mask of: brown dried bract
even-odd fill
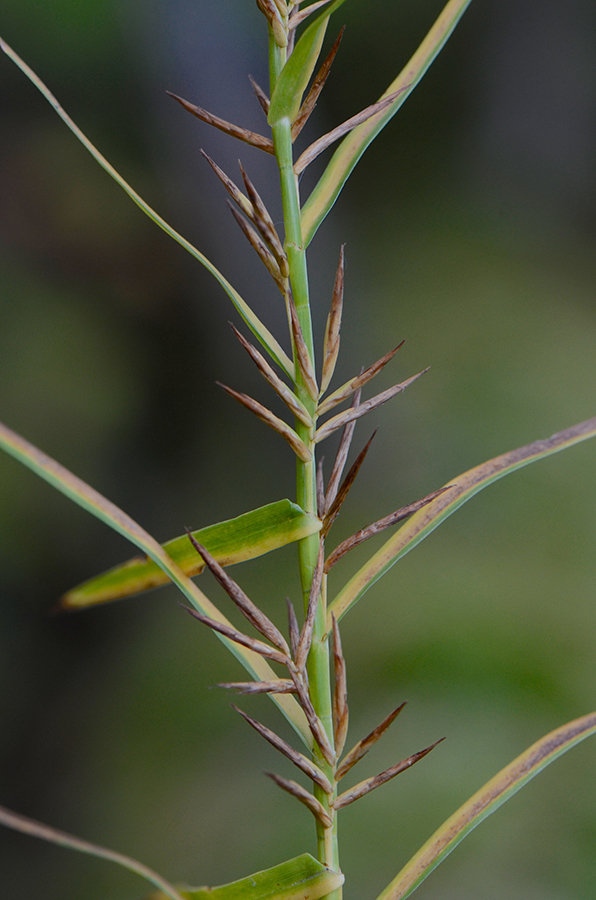
[[[168,91],[166,93],[182,105],[188,111],[196,117],[231,136],[273,155],[274,149],[272,140],[268,138],[248,130],[232,124],[221,118],[212,114],[201,108]]]
[[[336,779],[338,781],[362,758],[381,737],[404,708],[407,702],[404,702],[394,710],[371,732],[354,746],[346,756],[337,770]]]

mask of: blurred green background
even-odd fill
[[[340,242],[348,242],[343,351],[336,383],[407,338],[382,387],[432,364],[422,381],[358,428],[357,450],[377,423],[381,430],[333,536],[339,539],[484,460],[594,415],[596,368],[596,8],[591,0],[474,0],[452,40],[415,93],[365,156],[310,252],[318,346],[328,307]],[[29,83],[4,57],[0,62],[0,385],[0,418],[119,504],[161,540],[293,494],[293,460],[286,445],[222,394],[215,379],[271,400],[230,332],[231,305],[207,274],[151,224],[94,163]],[[260,775],[265,768],[292,774],[229,707],[229,698],[211,685],[243,677],[240,667],[208,633],[182,613],[171,588],[75,616],[48,615],[63,590],[133,554],[129,546],[11,460],[0,459],[0,803],[141,859],[172,879],[207,885],[228,881],[314,848],[310,816]],[[405,698],[410,704],[382,743],[358,769],[358,780],[447,734],[447,740],[421,765],[341,814],[346,900],[373,898],[436,827],[475,790],[539,736],[596,706],[596,446],[589,442],[514,475],[474,500],[395,567],[346,618],[343,631],[351,698],[351,744]],[[222,190],[198,153],[201,146],[233,176],[239,154],[279,220],[272,163],[189,117],[164,94],[167,88],[253,130],[264,126],[245,75],[266,83],[262,18],[250,0],[3,0],[0,33],[46,81],[82,128],[146,199],[220,266],[272,329],[284,334],[279,300],[226,210]],[[587,742],[554,765],[476,831],[418,891],[419,900],[586,900],[596,895],[596,745]],[[352,0],[336,15],[329,38],[346,22],[342,48],[305,142],[378,98],[442,8],[436,0]],[[139,880],[110,866],[3,830],[0,834],[1,895],[8,900],[133,900],[145,892]],[[296,592],[293,547],[235,570],[244,588],[281,622],[285,596]],[[339,587],[370,551],[366,546],[337,567],[331,586]],[[244,708],[278,727],[272,704],[262,698],[243,701]],[[206,575],[200,586],[228,608]]]

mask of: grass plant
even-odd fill
[[[380,772],[344,790],[341,780],[358,764],[402,712],[403,702],[346,753],[348,729],[347,675],[340,634],[340,620],[386,572],[471,497],[504,476],[596,435],[596,417],[482,463],[374,522],[334,546],[331,529],[368,453],[372,438],[347,467],[357,421],[372,411],[414,389],[424,369],[365,399],[362,393],[401,350],[399,342],[374,364],[332,388],[340,346],[346,253],[341,247],[324,335],[314,338],[306,251],[364,152],[407,99],[450,36],[471,0],[450,0],[413,56],[380,98],[297,153],[294,146],[315,107],[340,47],[341,33],[330,47],[325,46],[329,23],[345,0],[318,0],[307,5],[288,0],[256,0],[268,46],[269,86],[252,85],[267,122],[260,134],[228,122],[183,97],[170,95],[183,109],[207,125],[276,158],[283,211],[283,231],[278,228],[244,166],[235,182],[215,161],[205,157],[230,198],[230,207],[239,227],[269,273],[287,318],[287,334],[274,336],[224,274],[152,209],[108,162],[62,108],[49,89],[4,40],[0,47],[33,83],[92,156],[146,214],[209,271],[224,290],[251,337],[233,326],[238,342],[288,411],[284,420],[246,393],[224,385],[221,389],[285,440],[297,471],[295,500],[284,499],[161,544],[123,511],[11,429],[0,424],[0,446],[51,485],[125,537],[143,554],[68,591],[60,602],[64,611],[122,598],[172,580],[181,592],[190,615],[215,633],[246,670],[251,680],[224,683],[224,688],[244,695],[267,694],[292,727],[297,741],[292,745],[243,709],[237,709],[246,722],[300,771],[301,782],[271,772],[268,776],[312,815],[316,839],[316,859],[307,853],[262,872],[212,890],[173,885],[140,863],[0,808],[0,824],[123,865],[150,881],[160,891],[155,897],[231,900],[341,899],[343,881],[337,824],[342,810],[424,759],[445,736]],[[538,740],[463,804],[404,866],[376,900],[407,898],[471,830],[559,756],[596,732],[596,712],[561,726]],[[246,593],[227,568],[296,542],[301,591],[273,621]],[[356,547],[395,525],[387,540],[334,595],[328,595],[328,572]],[[246,631],[237,629],[191,578],[207,568],[247,622]],[[307,199],[301,197],[300,178],[313,161],[338,143]],[[341,433],[338,452],[326,478],[320,450],[324,440]],[[315,347],[322,344],[322,365],[317,369]]]

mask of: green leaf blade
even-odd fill
[[[404,68],[379,99],[382,99],[398,91],[402,92],[387,109],[356,128],[345,138],[335,152],[323,174],[303,207],[301,218],[304,246],[307,247],[336,201],[347,180],[366,149],[399,109],[420,81],[449,38],[471,0],[449,0],[442,12],[419,47]]]
[[[412,894],[426,877],[444,860],[469,833],[546,767],[582,741],[596,733],[596,712],[568,723],[543,737],[501,771],[466,802],[438,829],[379,896],[376,900],[404,900]]]
[[[272,96],[268,116],[268,124],[272,127],[284,118],[289,118],[290,122],[294,121],[298,114],[304,93],[309,82],[320,54],[330,16],[346,0],[337,0],[320,15],[306,28],[281,72]]]
[[[331,893],[344,883],[344,874],[333,872],[306,852],[305,854],[227,885],[213,888],[179,888],[180,892],[186,900],[317,900]],[[148,900],[165,900],[166,895],[162,893],[152,895]]]
[[[289,500],[281,500],[225,521],[194,531],[193,535],[223,567],[255,558],[320,531],[322,522],[317,518],[305,512]],[[168,582],[169,578],[152,560],[137,557],[82,583],[64,595],[61,605],[66,609],[77,609],[133,595]],[[186,534],[164,543],[163,548],[187,576],[193,577],[203,570],[204,562],[193,547]]]
[[[522,467],[551,455],[575,444],[596,436],[596,417],[554,435],[548,439],[534,442],[490,460],[449,481],[450,488],[410,518],[351,579],[335,598],[328,611],[328,628],[331,629],[331,615],[334,614],[337,620],[362,597],[365,592],[401,558],[418,544],[455,511],[477,493],[501,478]]]

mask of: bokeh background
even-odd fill
[[[474,0],[450,43],[397,117],[368,151],[313,245],[310,258],[319,349],[340,242],[347,242],[347,282],[343,350],[336,383],[408,338],[382,387],[432,364],[422,381],[358,428],[358,449],[376,424],[381,431],[336,530],[337,540],[492,456],[593,416],[596,374],[596,7],[591,0]],[[267,392],[230,332],[231,305],[209,276],[148,221],[88,156],[22,74],[2,58],[0,87],[0,418],[102,491],[162,540],[292,494],[293,459],[285,444],[220,392],[216,379],[268,400]],[[48,614],[64,589],[134,554],[128,545],[10,459],[0,457],[0,803],[140,858],[174,880],[217,885],[314,848],[310,816],[260,774],[265,769],[289,770],[233,712],[215,682],[242,678],[242,670],[206,630],[183,615],[173,588],[67,617]],[[352,743],[405,698],[410,704],[382,743],[359,768],[358,779],[374,773],[445,734],[448,739],[423,763],[346,811],[341,820],[347,900],[373,898],[438,825],[493,774],[544,733],[596,707],[596,447],[589,442],[514,475],[473,500],[392,570],[347,617],[342,631],[349,668]],[[233,175],[238,154],[279,219],[272,162],[189,117],[165,95],[166,88],[257,131],[264,125],[246,75],[266,84],[262,20],[252,0],[2,0],[1,33],[49,84],[68,111],[130,182],[222,269],[272,328],[284,333],[279,300],[226,210],[223,191],[198,153],[201,146]],[[477,830],[419,890],[420,900],[586,900],[596,895],[596,745],[587,742],[556,763]],[[442,8],[437,0],[346,2],[328,35],[347,23],[343,46],[305,142],[378,98]],[[3,830],[0,834],[1,895],[8,900],[135,900],[145,885],[115,867]],[[296,592],[293,547],[235,570],[243,586],[282,622],[285,596]],[[339,587],[370,551],[367,546],[337,567],[332,585]],[[271,725],[280,725],[273,707],[262,697],[242,704]],[[215,599],[227,603],[205,576],[201,586]]]

